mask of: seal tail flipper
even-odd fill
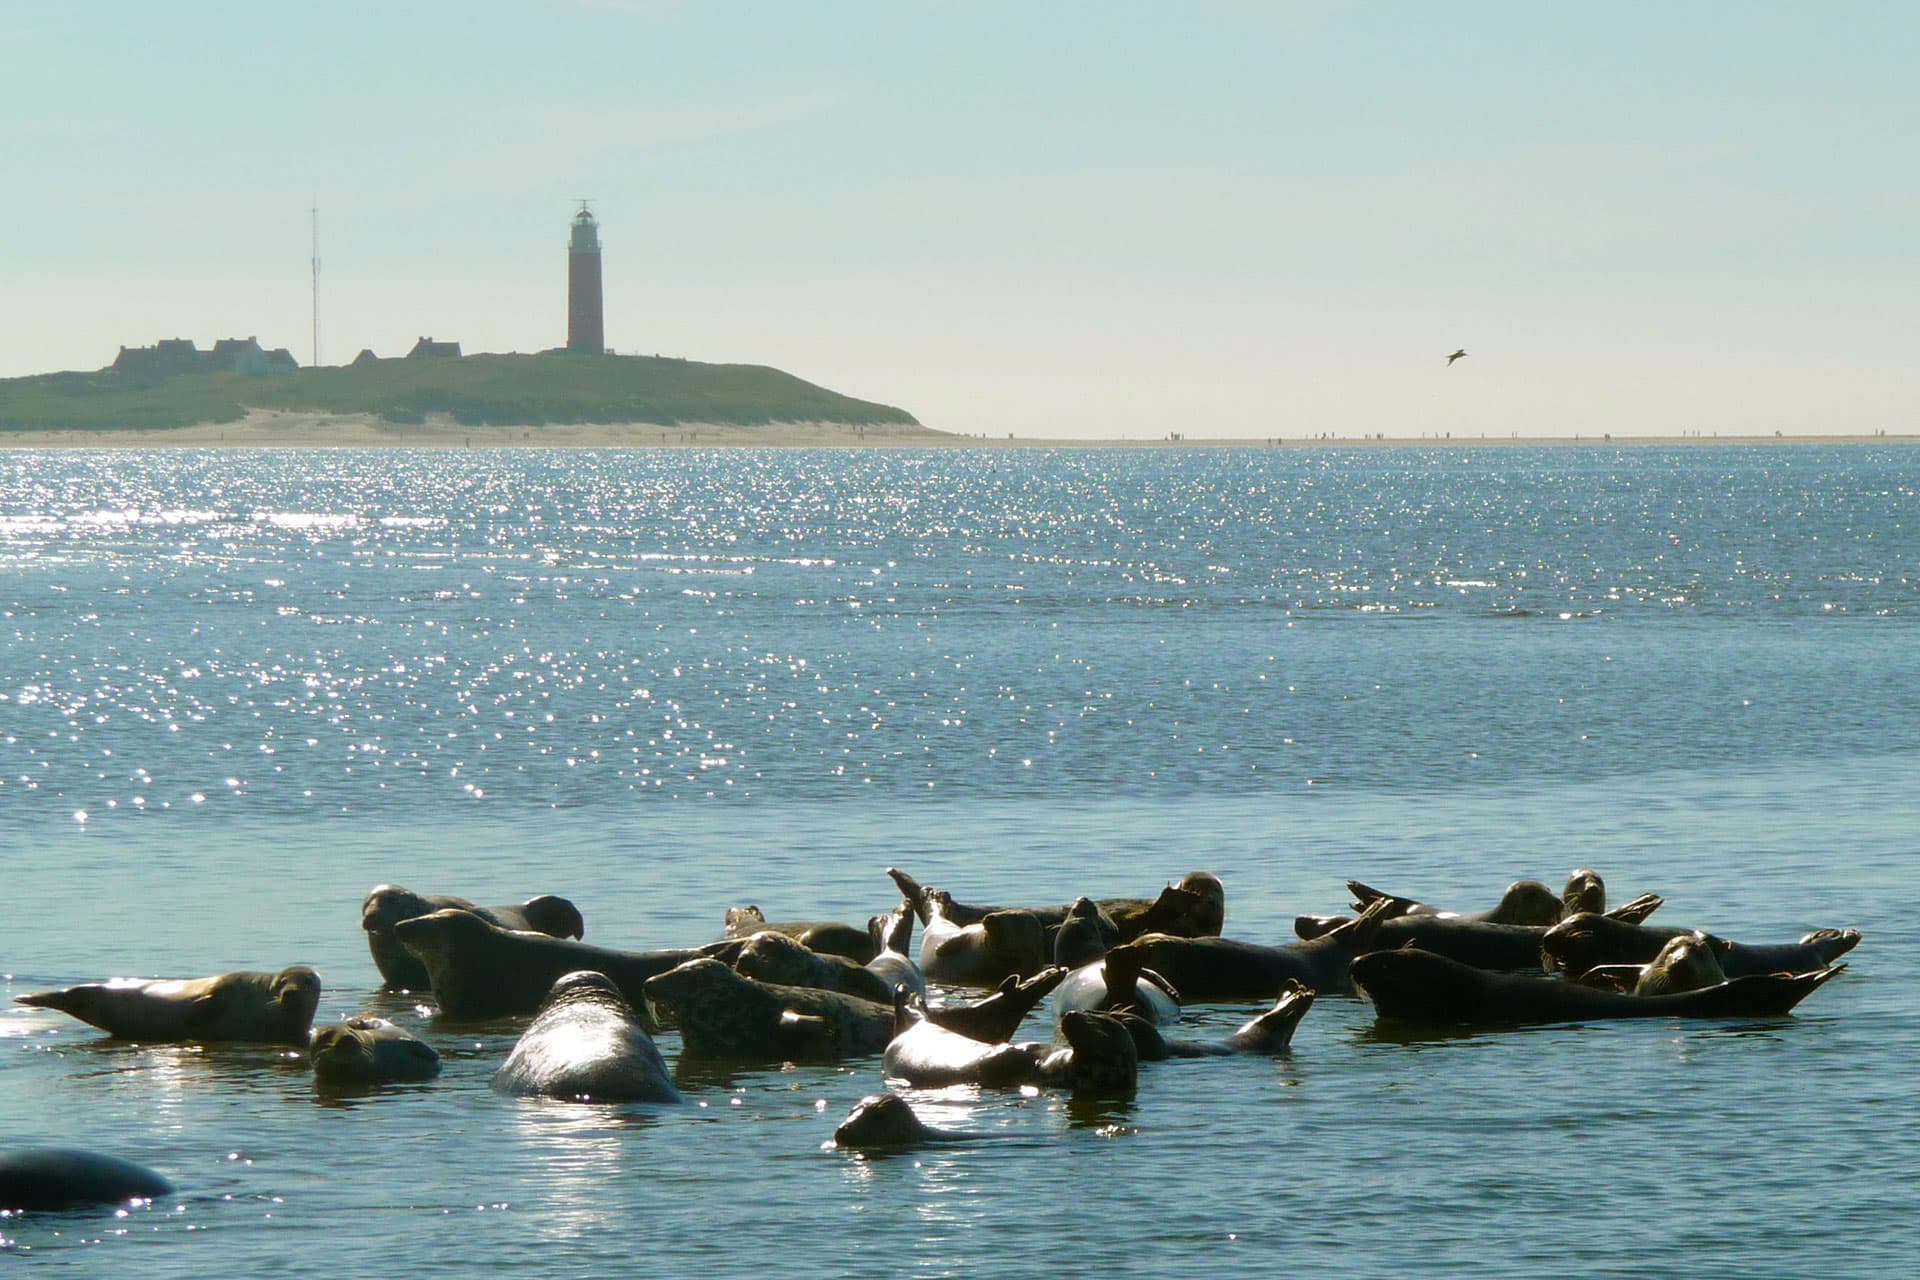
[[[1384,921],[1405,914],[1408,900],[1383,897],[1371,901],[1360,915],[1323,935],[1325,939],[1335,940],[1356,955],[1366,951],[1377,949],[1379,928]]]
[[[885,949],[904,955],[908,954],[916,914],[910,902],[904,902],[887,916],[879,917],[881,924],[879,940]]]
[[[1155,970],[1143,967],[1140,971],[1140,978],[1160,990],[1176,1003],[1181,1003],[1181,997],[1178,990],[1169,979]]]
[[[1296,979],[1289,979],[1278,995],[1273,1007],[1241,1027],[1234,1035],[1233,1042],[1236,1046],[1272,1053],[1290,1050],[1291,1039],[1301,1021],[1312,1006],[1315,998],[1313,990]]]
[[[1606,917],[1628,923],[1637,924],[1642,922],[1664,904],[1664,898],[1658,894],[1643,894],[1628,902],[1605,912]]]
[[[1702,997],[1709,1016],[1761,1016],[1784,1015],[1820,987],[1845,970],[1847,966],[1838,965],[1802,974],[1778,973],[1735,978],[1711,988],[1673,998]]]
[[[928,899],[928,890],[913,877],[902,871],[889,867],[887,871],[888,876],[893,880],[923,926],[929,922]]]
[[[924,1002],[904,984],[897,984],[894,990],[893,1008],[894,1012],[892,1034],[896,1037],[904,1033],[926,1018]]]

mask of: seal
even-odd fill
[[[788,935],[815,952],[841,956],[863,965],[876,955],[876,946],[870,935],[851,925],[834,922],[768,922],[757,904],[727,909],[724,919],[725,937],[729,939],[749,937],[756,933],[771,931]]]
[[[1630,992],[1637,995],[1667,994],[1704,988],[1727,980],[1719,957],[1728,949],[1725,941],[1698,931],[1667,940],[1654,960],[1645,965],[1599,965],[1572,979],[1584,985]]]
[[[989,1087],[1016,1087],[1037,1082],[1041,1078],[1039,1054],[1031,1047],[1005,1043],[985,1043],[960,1035],[927,1019],[922,1002],[901,987],[895,999],[894,1034],[883,1051],[884,1076],[916,1087],[973,1084]]]
[[[626,1101],[676,1103],[683,1099],[670,1080],[665,1061],[639,1018],[613,982],[598,972],[576,971],[557,978],[541,1008],[492,1079],[494,1089],[516,1096],[538,1096],[577,1101]]]
[[[1773,973],[1734,978],[1702,989],[1668,994],[1638,995],[1600,989],[1536,974],[1501,973],[1478,969],[1429,952],[1410,948],[1365,954],[1352,961],[1352,980],[1383,1020],[1428,1024],[1513,1025],[1613,1018],[1676,1017],[1746,1017],[1783,1015],[1844,969],[1844,965],[1795,974]]]
[[[894,1094],[876,1094],[861,1099],[836,1129],[830,1144],[840,1149],[860,1151],[903,1148],[932,1144],[994,1139],[1008,1135],[974,1135],[936,1128],[922,1121],[905,1100]]]
[[[693,958],[737,955],[741,942],[720,943],[701,948],[634,952],[620,951],[532,932],[500,929],[466,910],[446,909],[399,922],[393,929],[398,940],[425,965],[441,1015],[451,1020],[480,1020],[537,1011],[558,977],[582,969],[607,975],[636,1009],[642,1009],[644,983],[651,978]]]
[[[366,932],[370,953],[388,991],[426,991],[430,977],[420,961],[402,946],[393,933],[398,922],[445,909],[467,910],[499,928],[540,932],[555,937],[581,939],[584,935],[584,922],[578,909],[567,899],[553,895],[540,895],[520,905],[480,907],[465,899],[448,895],[422,895],[398,885],[380,884],[363,901],[361,928]]]
[[[1290,980],[1271,1008],[1240,1026],[1223,1042],[1166,1039],[1153,1024],[1128,1011],[1117,1015],[1134,1038],[1137,1053],[1142,1062],[1169,1059],[1251,1054],[1271,1056],[1290,1052],[1292,1036],[1314,1001],[1314,993],[1302,983]]]
[[[1600,965],[1644,965],[1654,960],[1668,940],[1693,934],[1694,930],[1633,924],[1590,913],[1579,913],[1548,930],[1541,939],[1541,963],[1546,970],[1577,977]],[[1857,929],[1818,929],[1792,944],[1749,945],[1728,941],[1716,954],[1728,979],[1777,972],[1807,972],[1828,966],[1858,945],[1862,935]]]
[[[436,1077],[441,1069],[440,1057],[432,1047],[384,1017],[361,1015],[315,1029],[308,1051],[317,1083],[356,1086],[392,1082],[423,1081]]]
[[[644,984],[646,999],[671,1009],[682,1036],[684,1056],[764,1062],[826,1060],[880,1053],[892,1037],[893,1008],[837,992],[756,982],[713,959],[699,957],[653,977]]]
[[[1109,947],[1149,932],[1161,932],[1179,936],[1214,936],[1220,933],[1224,920],[1224,888],[1218,878],[1207,871],[1189,872],[1178,884],[1169,886],[1154,898],[1111,898],[1094,900],[1101,917],[1103,934]],[[989,914],[1011,910],[1023,911],[1039,920],[1046,935],[1044,947],[1051,950],[1055,934],[1071,910],[1072,904],[1054,907],[996,907],[957,903],[948,894],[943,907],[948,919],[959,926],[982,923]],[[888,867],[887,873],[914,908],[923,926],[929,923],[931,891],[904,871]]]
[[[910,904],[904,903],[888,914],[872,917],[869,922],[869,932],[876,944],[876,954],[865,966],[885,983],[890,991],[903,986],[924,999],[926,992],[926,980],[919,966],[908,954],[915,917]]]
[[[1102,1013],[1072,1009],[1061,1018],[1060,1028],[1067,1046],[1053,1049],[1039,1062],[1040,1079],[1047,1084],[1069,1089],[1076,1094],[1109,1097],[1132,1097],[1137,1090],[1139,1056],[1132,1035],[1118,1018]]]
[[[742,975],[765,983],[837,991],[877,1003],[890,1003],[894,985],[874,970],[841,956],[814,952],[789,935],[768,930],[751,935],[745,941],[733,967]]]
[[[1072,1010],[1105,1011],[1128,1010],[1153,1025],[1164,1025],[1180,1020],[1179,990],[1167,979],[1146,967],[1146,952],[1136,943],[1123,944],[1106,952],[1104,956],[1071,971],[1056,989],[1052,999],[1057,1020]],[[1061,937],[1067,937],[1067,929],[1062,928]]]
[[[300,964],[275,973],[239,972],[194,979],[152,980],[116,978],[104,983],[88,983],[56,991],[16,995],[16,1003],[57,1010],[123,1039],[151,1042],[254,1042],[305,1046],[321,991],[321,979],[314,969]]]
[[[947,898],[940,890],[929,891],[919,956],[920,967],[928,980],[963,985],[991,987],[1008,976],[1029,977],[1047,965],[1045,929],[1032,913],[1017,910],[992,912],[976,924],[956,925],[946,913]]]
[[[1345,921],[1321,937],[1277,947],[1223,938],[1183,938],[1151,933],[1129,944],[1141,952],[1146,965],[1165,978],[1189,1002],[1269,999],[1289,981],[1297,981],[1319,994],[1351,995],[1353,991],[1348,973],[1350,959],[1375,945],[1376,932],[1397,908],[1390,899],[1373,903],[1358,917]]]
[[[992,994],[970,1003],[945,1005],[927,1010],[927,1017],[938,1025],[974,1040],[989,1044],[1010,1040],[1024,1020],[1065,978],[1067,970],[1058,966],[1052,966],[1029,978],[1006,977]]]
[[[1580,910],[1604,911],[1616,918],[1638,923],[1658,909],[1664,901],[1659,895],[1645,894],[1606,912],[1604,883],[1596,872],[1582,867],[1571,874],[1562,893],[1557,895],[1544,883],[1533,880],[1517,881],[1509,885],[1494,908],[1485,911],[1461,913],[1443,910],[1417,901],[1385,893],[1355,880],[1346,883],[1353,900],[1351,910],[1360,912],[1373,902],[1384,899],[1400,904],[1402,915],[1440,916],[1487,923],[1549,927]],[[1295,918],[1296,935],[1307,941],[1322,935],[1349,917],[1301,915]]]
[[[75,1148],[43,1147],[19,1149],[0,1154],[0,1211],[55,1212],[82,1207],[145,1201],[173,1194],[174,1186],[158,1172],[119,1157]]]

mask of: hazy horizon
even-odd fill
[[[941,431],[1059,437],[1217,437],[1908,433],[1915,429],[1913,231],[1920,187],[1905,156],[1920,100],[1906,65],[1920,14],[1904,6],[1408,4],[1005,5],[952,2],[812,8],[610,0],[266,11],[229,4],[67,6],[26,0],[0,12],[13,69],[0,91],[12,129],[1,376],[106,366],[120,345],[251,335],[311,362],[309,208],[319,206],[321,363],[402,353],[424,334],[477,351],[539,351],[565,342],[565,238],[577,197],[592,197],[604,245],[607,341],[616,351],[775,366],[846,394],[900,406]]]

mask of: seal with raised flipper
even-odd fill
[[[1375,934],[1397,908],[1391,901],[1382,900],[1323,936],[1278,947],[1224,938],[1184,938],[1167,935],[1147,935],[1128,944],[1142,953],[1146,967],[1166,978],[1184,1001],[1195,1002],[1268,999],[1292,979],[1321,994],[1352,995],[1348,969],[1350,959],[1375,945]]]
[[[1004,1042],[984,1043],[945,1029],[927,1018],[922,1002],[903,987],[896,993],[894,1032],[883,1053],[883,1069],[886,1076],[920,1088],[965,1083],[993,1087],[1015,1087],[1036,1082],[1040,1077],[1040,1055],[1031,1047]]]
[[[117,979],[13,997],[18,1004],[61,1011],[119,1038],[152,1042],[251,1042],[306,1046],[322,987],[317,971],[299,964],[274,973],[238,972],[194,979]]]
[[[557,978],[541,1008],[492,1079],[494,1089],[518,1096],[537,1096],[576,1101],[682,1102],[671,1080],[664,1059],[639,1018],[614,982],[598,972],[578,971]]]
[[[317,1083],[341,1085],[369,1085],[378,1083],[422,1081],[434,1078],[442,1070],[439,1055],[431,1046],[387,1019],[372,1015],[361,1015],[314,1029],[308,1053]]]
[[[1452,912],[1413,900],[1388,894],[1357,881],[1347,881],[1353,912],[1363,911],[1373,902],[1385,899],[1401,904],[1400,914],[1445,917],[1496,924],[1548,927],[1581,910],[1603,912],[1619,919],[1639,923],[1664,904],[1661,896],[1647,893],[1608,911],[1603,879],[1591,869],[1581,868],[1571,874],[1563,891],[1558,895],[1541,881],[1523,880],[1510,884],[1494,908],[1476,912]],[[1295,935],[1309,940],[1320,936],[1351,917],[1302,915],[1295,918]]]
[[[1056,1019],[1072,1009],[1110,1011],[1128,1008],[1150,1023],[1162,1026],[1180,1018],[1179,992],[1176,986],[1146,965],[1146,953],[1133,942],[1107,950],[1098,946],[1098,935],[1091,925],[1092,902],[1083,898],[1077,906],[1086,908],[1070,916],[1057,935],[1055,963],[1062,966],[1079,961],[1053,993]]]
[[[1589,987],[1601,987],[1610,991],[1629,991],[1638,996],[1670,995],[1679,991],[1695,991],[1727,981],[1727,972],[1720,965],[1720,958],[1727,950],[1726,940],[1697,931],[1668,939],[1658,955],[1645,964],[1605,964],[1597,966],[1570,980]]]
[[[671,1009],[688,1057],[762,1062],[831,1060],[881,1052],[892,1037],[893,1008],[835,991],[757,982],[713,959],[690,960],[645,982],[646,999]]]
[[[1212,936],[1220,933],[1224,920],[1224,888],[1216,875],[1196,870],[1161,891],[1155,898],[1108,898],[1095,900],[1106,945],[1116,945],[1151,931],[1181,936]],[[1044,932],[1044,947],[1049,950],[1054,946],[1054,936],[1072,908],[1072,904],[1043,907],[1001,907],[959,903],[947,893],[943,905],[944,914],[953,923],[962,926],[984,922],[988,915],[1006,911],[1021,911],[1038,919]],[[917,913],[923,926],[929,923],[931,891],[904,871],[889,867],[888,874]]]
[[[1052,966],[1029,978],[1007,977],[991,995],[970,1002],[930,1007],[927,1012],[928,1019],[947,1029],[981,1042],[992,1043],[1010,1040],[1026,1017],[1054,990],[1067,974],[1066,968]]]
[[[870,961],[876,953],[876,945],[870,934],[848,924],[835,922],[799,921],[769,922],[757,904],[727,909],[724,918],[725,935],[728,939],[749,937],[756,933],[770,931],[788,935],[815,952],[841,956],[862,965]]]
[[[1634,924],[1591,913],[1578,913],[1545,932],[1540,943],[1540,961],[1547,972],[1561,972],[1576,978],[1598,966],[1648,964],[1670,940],[1691,935],[1695,930]],[[1779,972],[1807,972],[1827,967],[1860,943],[1860,931],[1849,929],[1821,929],[1807,934],[1796,943],[1753,945],[1724,940],[1716,955],[1727,978]]]
[[[1479,969],[1429,952],[1411,948],[1365,954],[1352,961],[1352,980],[1383,1020],[1428,1024],[1505,1025],[1645,1017],[1747,1017],[1783,1015],[1844,969],[1844,965],[1800,973],[1766,973],[1731,979],[1701,989],[1663,994],[1640,995],[1601,989],[1537,974],[1506,973]]]
[[[161,1174],[124,1158],[76,1148],[34,1147],[0,1153],[0,1211],[56,1212],[88,1206],[118,1205],[172,1195],[175,1187]]]
[[[997,1139],[1011,1135],[970,1134],[938,1128],[922,1121],[905,1100],[894,1094],[876,1094],[861,1099],[836,1129],[831,1143],[837,1148],[856,1151],[911,1147],[920,1145]]]
[[[1080,1094],[1110,1097],[1132,1097],[1137,1090],[1139,1056],[1132,1035],[1121,1020],[1108,1014],[1074,1009],[1062,1017],[1059,1027],[1067,1045],[1051,1049],[1040,1061],[1039,1076],[1044,1083]]]
[[[903,986],[923,999],[926,994],[926,979],[918,964],[908,953],[916,917],[910,905],[904,902],[892,912],[871,918],[869,922],[869,932],[876,944],[876,955],[864,966],[887,984],[889,990]]]
[[[1223,1041],[1199,1041],[1165,1038],[1155,1025],[1128,1011],[1117,1015],[1133,1036],[1140,1061],[1159,1061],[1171,1058],[1194,1058],[1240,1054],[1275,1055],[1290,1052],[1293,1034],[1315,1000],[1313,991],[1297,980],[1289,980],[1271,1008],[1244,1023]]]
[[[537,1011],[558,978],[581,969],[608,976],[637,1010],[643,1007],[645,981],[690,959],[712,956],[732,958],[743,945],[737,941],[698,948],[628,952],[562,939],[535,932],[504,930],[465,910],[446,909],[403,921],[395,926],[395,937],[426,965],[434,998],[443,1016],[453,1020],[479,1020]]]
[[[555,937],[579,940],[584,937],[584,920],[573,902],[555,895],[540,895],[517,905],[481,907],[465,899],[449,895],[423,895],[398,885],[377,885],[363,900],[362,923],[372,957],[388,990],[427,991],[430,981],[426,968],[398,941],[393,929],[400,921],[447,909],[467,910],[499,928],[543,933]]]

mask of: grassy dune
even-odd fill
[[[257,377],[226,373],[194,373],[158,379],[110,372],[51,374],[0,380],[0,431],[163,428],[236,421],[251,407],[346,414],[375,414],[395,423],[419,423],[430,414],[448,414],[461,425],[528,426],[577,423],[705,423],[750,425],[806,421],[864,425],[915,424],[915,418],[898,408],[846,397],[767,366],[709,364],[658,357],[541,354],[384,361],[364,366],[325,367]]]

